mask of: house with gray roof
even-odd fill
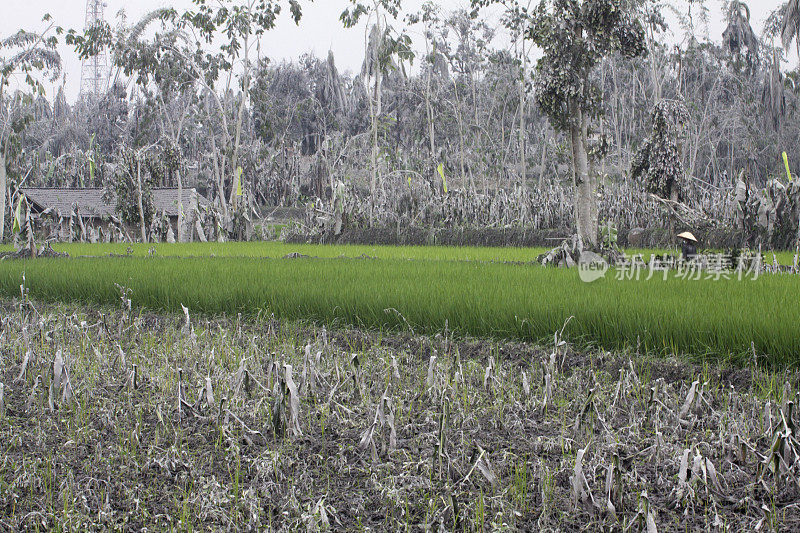
[[[82,233],[89,233],[93,231],[109,233],[111,227],[124,228],[116,212],[116,199],[103,188],[31,188],[20,189],[31,208],[31,212],[42,218],[57,222],[60,241],[64,239],[65,234],[73,232],[66,226],[70,224],[79,226]],[[181,204],[184,215],[184,241],[192,240],[198,211],[209,206],[210,202],[193,188],[183,188],[180,205],[178,188],[152,188],[155,218],[163,217],[168,221],[173,233],[177,236],[178,211]],[[129,233],[134,236],[139,234],[137,230]]]

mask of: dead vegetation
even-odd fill
[[[290,531],[359,530],[545,530],[686,531],[795,530],[800,526],[797,423],[798,373],[694,366],[674,360],[647,359],[634,353],[576,352],[556,334],[550,347],[456,339],[446,333],[433,337],[322,329],[272,320],[196,319],[187,308],[182,316],[139,314],[123,300],[119,310],[36,305],[25,298],[3,303],[0,330],[0,529],[269,529]]]

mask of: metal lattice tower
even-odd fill
[[[102,51],[98,55],[84,59],[82,66],[80,96],[98,96],[104,94],[108,88],[109,69],[107,55],[106,51]],[[107,4],[102,0],[87,0],[86,6],[85,29],[87,30],[102,23],[104,19],[104,9]]]

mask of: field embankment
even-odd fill
[[[407,246],[412,245],[442,246],[503,247],[552,247],[571,235],[575,231],[569,228],[537,229],[522,227],[499,228],[495,227],[419,227],[376,226],[359,228],[345,228],[340,235],[316,234],[310,235],[302,231],[289,233],[285,236],[286,242],[297,243]],[[642,248],[664,248],[675,244],[675,237],[667,228],[654,227],[650,228],[620,228],[618,234],[618,243],[623,246]],[[704,247],[715,249],[728,249],[741,247],[747,238],[738,229],[719,228],[693,229],[696,235]]]
[[[617,280],[612,270],[605,279],[589,284],[583,283],[575,270],[551,269],[530,265],[458,261],[429,261],[352,259],[154,258],[124,257],[0,262],[0,295],[18,295],[23,274],[32,298],[110,304],[120,301],[119,285],[130,289],[132,304],[155,310],[178,311],[183,304],[193,312],[216,314],[269,314],[288,319],[309,319],[324,323],[341,323],[378,329],[411,329],[417,332],[437,332],[448,329],[462,334],[536,340],[550,338],[572,316],[565,330],[566,338],[611,349],[634,346],[643,351],[687,354],[693,357],[744,360],[756,354],[776,364],[794,364],[800,351],[800,285],[794,277],[783,275],[763,275],[755,280],[687,280],[681,279]]]

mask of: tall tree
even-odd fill
[[[764,24],[763,38],[766,42],[771,44],[771,50],[766,54],[767,68],[763,69],[761,99],[774,129],[777,130],[786,111],[786,93],[784,85],[784,78],[781,68],[781,62],[784,57],[784,52],[775,42],[777,38],[782,37],[784,18],[782,14],[784,8],[779,8],[770,13]]]
[[[237,201],[244,187],[240,159],[245,119],[252,82],[252,58],[259,48],[262,35],[275,27],[283,6],[288,5],[293,21],[298,24],[302,15],[300,0],[218,0],[212,4],[204,0],[192,0],[195,7],[182,13],[169,9],[156,11],[151,16],[161,20],[168,28],[166,35],[147,45],[148,53],[136,58],[131,64],[133,68],[128,74],[154,76],[152,61],[160,61],[162,54],[170,54],[181,59],[171,62],[172,66],[180,64],[189,72],[188,78],[200,84],[206,103],[206,131],[212,143],[211,155],[218,188],[217,198],[228,227],[232,230],[233,216],[242,214],[244,205]],[[91,28],[81,35],[72,32],[68,39],[84,57],[92,55],[112,43],[110,28],[106,27]],[[203,41],[203,46],[189,47],[184,31]],[[144,45],[137,40],[128,42],[128,50],[135,53]],[[133,30],[134,34],[141,33],[150,21],[147,16]],[[225,92],[221,98],[216,89],[216,85],[224,85]],[[233,89],[236,85],[241,91],[234,98]],[[235,107],[231,113],[230,105],[233,101]]]
[[[15,34],[0,41],[0,242],[4,237],[6,210],[8,196],[7,169],[8,159],[20,127],[20,123],[14,111],[21,101],[32,101],[35,95],[43,95],[45,91],[39,76],[48,74],[54,82],[61,70],[61,59],[56,50],[57,36],[62,30],[51,22],[43,33],[34,33],[21,30]],[[6,92],[14,82],[22,98],[9,98]],[[50,23],[50,17],[46,14],[44,21]]]
[[[750,9],[745,3],[738,0],[730,0],[726,12],[727,26],[723,33],[723,45],[734,57],[737,68],[742,64],[752,69],[756,66],[758,58],[759,42],[750,24]],[[746,53],[742,56],[746,48]]]
[[[450,75],[447,61],[443,53],[443,44],[436,34],[437,28],[441,23],[441,10],[440,6],[431,1],[425,1],[419,13],[410,15],[408,19],[411,24],[423,23],[423,33],[425,45],[425,55],[422,64],[422,74],[424,81],[425,131],[429,153],[428,171],[433,177],[437,163],[436,116],[433,100],[435,90],[448,80]]]
[[[655,105],[651,113],[652,125],[652,132],[650,137],[646,139],[634,158],[632,165],[632,175],[634,179],[643,178],[648,191],[674,202],[679,201],[686,187],[686,176],[681,162],[679,142],[683,125],[688,118],[688,113],[681,101],[662,100]]]
[[[183,133],[191,107],[195,100],[197,81],[200,76],[192,67],[190,59],[200,51],[191,45],[186,30],[176,23],[177,13],[171,9],[162,8],[146,14],[135,24],[129,27],[122,25],[114,33],[106,22],[92,29],[97,40],[84,40],[73,31],[68,36],[68,42],[76,44],[82,59],[94,54],[96,46],[107,46],[111,49],[114,66],[126,76],[131,78],[142,95],[146,107],[154,111],[158,130],[153,137],[159,143],[164,154],[170,154],[164,159],[174,164],[169,173],[176,173],[178,189],[178,213],[177,232],[179,241],[185,240],[184,232],[183,183],[179,154]],[[146,37],[148,28],[157,26],[152,38]],[[142,231],[143,240],[147,239],[146,228],[143,224]],[[123,174],[116,173],[118,179]],[[138,187],[140,194],[144,188]],[[143,203],[140,197],[138,203]]]
[[[543,0],[535,10],[529,11],[517,2],[503,2],[512,12],[511,16],[527,20],[526,38],[532,41],[540,48],[542,55],[536,64],[534,84],[536,101],[556,129],[568,133],[572,150],[573,181],[575,196],[575,220],[577,235],[590,247],[598,246],[598,221],[597,176],[590,170],[589,153],[589,139],[590,123],[599,113],[599,89],[591,76],[602,59],[617,53],[628,59],[646,54],[644,29],[638,17],[637,6],[633,0]],[[495,3],[495,0],[473,0],[473,7]]]
[[[365,56],[361,75],[368,95],[372,140],[370,191],[374,194],[379,182],[379,132],[383,109],[383,81],[389,72],[400,67],[397,61],[413,60],[414,54],[411,47],[411,39],[404,31],[397,34],[389,23],[388,18],[397,19],[400,13],[401,5],[400,0],[374,0],[370,3],[363,3],[358,0],[351,0],[351,6],[341,13],[340,19],[346,28],[355,27],[363,17],[367,16],[367,32],[365,38]]]

